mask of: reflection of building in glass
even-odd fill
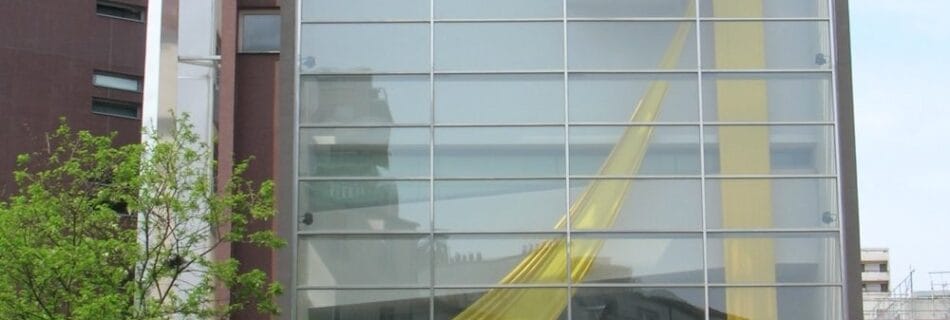
[[[255,155],[250,172],[255,179],[276,178],[281,218],[256,228],[276,228],[292,245],[277,253],[259,252],[237,242],[230,253],[246,266],[266,269],[288,289],[281,301],[285,319],[816,319],[845,320],[860,318],[852,124],[847,29],[847,0],[347,0],[286,0],[283,10],[260,10],[279,1],[206,1],[207,19],[189,11],[180,18],[220,22],[216,55],[179,57],[183,65],[221,58],[213,76],[190,81],[220,81],[215,104],[221,161]],[[127,99],[128,93],[99,90],[103,97]],[[281,48],[273,39],[281,25]],[[248,312],[237,319],[260,319]]]
[[[399,217],[399,191],[395,181],[378,179],[384,177],[390,166],[390,129],[384,126],[392,125],[393,121],[384,89],[373,87],[373,76],[351,76],[313,83],[306,88],[313,96],[313,105],[308,114],[301,116],[309,122],[323,124],[358,123],[372,123],[383,127],[375,128],[341,128],[327,127],[315,132],[301,143],[301,152],[306,154],[308,168],[301,170],[315,177],[362,177],[370,180],[354,181],[326,180],[301,187],[301,230],[333,230],[338,229],[369,230],[416,230],[420,224]],[[414,277],[419,271],[402,263],[379,271],[377,257],[395,252],[403,253],[400,259],[419,259],[425,256],[425,247],[411,239],[407,241],[377,241],[356,236],[336,241],[316,241],[302,248],[303,255],[317,257],[330,256],[347,258],[320,260],[326,269],[327,274],[301,273],[301,281],[362,284],[369,285],[403,277]]]
[[[415,227],[412,223],[398,220],[398,207],[392,205],[398,202],[398,191],[392,181],[340,182],[308,188],[306,206],[308,216],[306,225],[325,226],[364,225],[356,228],[373,229],[386,228],[385,224],[402,226],[394,229],[411,229]],[[305,171],[314,176],[332,177],[339,176],[379,177],[389,166],[389,129],[343,129],[329,128],[320,131],[309,137],[310,141],[302,142],[307,148],[301,151],[308,154],[308,167]],[[304,117],[314,123],[334,123],[365,122],[387,125],[392,123],[392,117],[383,90],[372,87],[372,76],[349,77],[342,83],[320,82],[310,89],[316,103],[312,111]],[[349,209],[353,211],[340,211]]]
[[[855,295],[849,281],[854,236],[847,217],[854,216],[848,81],[837,72],[848,72],[846,47],[833,27],[846,13],[843,1],[702,0],[424,1],[395,2],[367,0],[352,2],[301,0],[296,25],[300,65],[287,69],[297,86],[295,125],[283,133],[296,139],[296,168],[285,187],[295,189],[295,251],[285,257],[294,261],[293,319],[854,319],[860,312],[848,301]]]

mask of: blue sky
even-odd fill
[[[950,17],[950,0],[850,0],[860,208],[862,247],[890,247],[892,279],[895,283],[908,274],[911,265],[915,270],[915,288],[930,289],[929,272],[950,270],[950,211],[944,202],[950,198],[950,127],[946,123],[950,118],[950,83],[946,79],[950,72]]]

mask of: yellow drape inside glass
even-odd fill
[[[460,320],[489,319],[556,319],[564,310],[568,302],[568,292],[564,290],[522,290],[491,289],[456,317]],[[630,180],[600,180],[590,184],[569,210],[572,228],[593,229],[611,227],[616,219],[631,184]],[[563,282],[567,274],[566,240],[561,239],[546,241],[532,251],[498,283],[503,284],[521,284]],[[599,170],[602,175],[629,175],[638,173],[654,129],[649,126],[628,127]],[[580,282],[587,276],[603,244],[603,240],[583,240],[573,239],[571,246],[571,281]],[[653,81],[629,118],[633,122],[646,123],[655,121],[669,86],[667,81]],[[678,27],[660,63],[662,70],[675,68],[694,24],[685,22]],[[556,224],[556,229],[565,229],[567,216]],[[691,5],[687,12],[692,13],[696,8]]]
[[[720,184],[721,196],[722,224],[724,228],[764,228],[772,226],[771,182],[765,179],[752,180],[722,180]],[[723,126],[718,128],[720,174],[764,174],[770,172],[769,135],[767,126]],[[762,69],[766,67],[764,23],[755,21],[737,22],[714,22],[714,55],[716,69]],[[775,283],[775,257],[773,240],[754,238],[732,238],[723,240],[724,275],[727,283]],[[718,117],[720,121],[747,121],[764,122],[768,120],[767,91],[765,80],[745,80],[721,79],[716,81]],[[777,301],[775,288],[749,290],[742,288],[725,288],[727,320],[751,319],[762,320],[777,320]],[[713,0],[714,15],[718,17],[741,17],[748,18],[761,17],[763,12],[762,0]]]

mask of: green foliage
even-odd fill
[[[216,165],[209,147],[201,143],[185,116],[181,116],[170,136],[160,137],[156,132],[147,132],[147,143],[115,147],[110,136],[96,136],[84,131],[73,131],[64,123],[48,139],[48,148],[36,154],[18,156],[15,176],[19,191],[0,205],[0,319],[168,319],[182,317],[193,319],[221,319],[236,311],[250,307],[264,314],[277,314],[274,298],[283,290],[260,270],[241,272],[237,260],[212,258],[216,249],[227,243],[244,242],[267,248],[278,248],[285,243],[270,230],[256,231],[247,227],[254,221],[271,219],[275,214],[272,182],[257,184],[241,177],[248,167],[247,161],[239,163],[225,186],[216,186],[212,175]],[[230,299],[218,301],[215,294],[218,287],[230,289]]]

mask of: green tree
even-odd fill
[[[272,218],[275,214],[272,182],[255,183],[241,177],[248,167],[248,161],[239,162],[226,185],[217,188],[212,175],[215,165],[210,148],[200,142],[186,116],[181,116],[171,134],[161,137],[153,131],[147,132],[146,143],[115,147],[111,136],[97,136],[85,131],[73,131],[64,123],[48,137],[46,148],[39,153],[18,156],[18,169],[13,173],[19,189],[8,200],[0,202],[0,319],[169,319],[183,316],[190,319],[225,319],[234,311],[250,308],[266,314],[277,314],[274,299],[282,290],[279,284],[270,282],[262,270],[241,271],[235,259],[213,260],[214,250],[227,242],[243,242],[276,249],[285,243],[272,232],[249,230],[248,226],[252,221]],[[230,299],[216,300],[216,286],[230,289]]]

